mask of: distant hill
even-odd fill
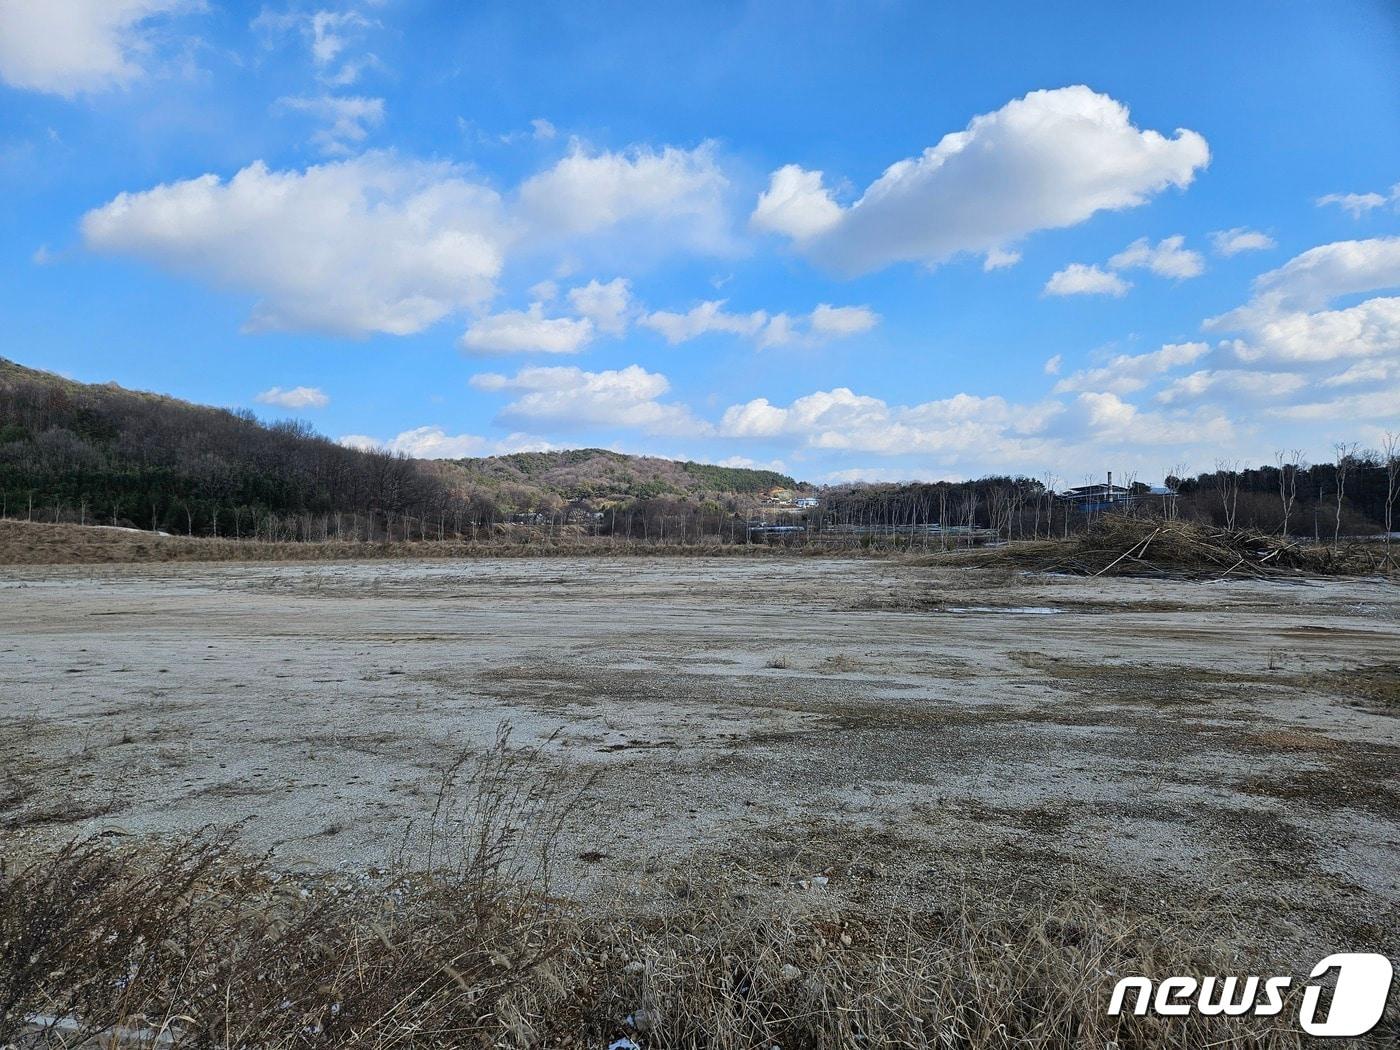
[[[174,533],[241,535],[267,530],[280,539],[288,531],[302,539],[310,520],[339,513],[423,518],[442,511],[458,497],[435,473],[402,456],[345,448],[298,422],[261,423],[251,413],[204,406],[161,395],[125,389],[115,384],[82,384],[0,358],[0,496],[5,516],[156,528]]]
[[[565,500],[608,502],[665,497],[688,499],[710,499],[731,496],[758,496],[774,488],[795,489],[801,487],[792,477],[774,471],[722,466],[625,454],[603,449],[590,448],[574,450],[518,453],[503,456],[454,460],[442,464],[468,485],[506,494],[523,487],[553,493]]]
[[[118,525],[181,534],[317,540],[332,535],[363,538],[418,536],[507,520],[511,515],[543,511],[554,515],[577,501],[602,504],[670,497],[682,501],[742,501],[777,487],[796,488],[793,478],[774,472],[632,456],[599,449],[535,453],[455,461],[418,461],[397,454],[344,447],[299,422],[262,423],[250,412],[204,406],[162,395],[125,389],[117,384],[84,384],[0,358],[0,516],[36,521]]]

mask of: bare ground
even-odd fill
[[[11,847],[100,832],[121,836],[241,823],[241,840],[291,870],[363,869],[387,861],[432,808],[439,772],[458,752],[486,747],[504,719],[521,743],[547,741],[548,770],[585,792],[566,834],[566,888],[575,895],[645,893],[650,880],[716,854],[773,877],[823,873],[835,892],[926,894],[969,880],[1092,881],[1097,890],[1239,924],[1239,948],[1283,973],[1308,967],[1324,949],[1397,953],[1400,883],[1400,589],[1369,580],[1182,582],[1031,577],[1005,572],[850,559],[551,559],[258,566],[157,565],[8,568],[0,582],[0,823]]]

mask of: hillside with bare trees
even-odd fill
[[[0,359],[0,517],[47,523],[97,524],[189,535],[264,540],[407,540],[472,535],[510,522],[565,526],[588,522],[595,531],[601,507],[614,507],[618,526],[666,534],[668,518],[715,530],[772,488],[797,489],[796,481],[780,473],[627,455],[599,449],[532,453],[463,461],[420,461],[392,452],[344,447],[299,421],[261,422],[250,412],[211,407],[109,384],[83,384]]]
[[[760,496],[775,488],[795,490],[808,488],[787,475],[775,471],[670,460],[657,457],[629,455],[603,448],[516,453],[502,456],[454,460],[444,464],[470,486],[504,494],[527,488],[556,494],[564,500],[615,501],[666,497],[715,500],[734,495]]]

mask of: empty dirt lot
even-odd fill
[[[705,854],[760,870],[824,873],[832,884],[883,875],[902,892],[965,878],[1091,879],[1101,890],[1188,905],[1244,924],[1251,950],[1273,958],[1280,972],[1309,965],[1319,949],[1391,952],[1400,908],[1400,591],[1379,581],[1199,582],[1054,578],[860,559],[558,559],[282,565],[156,565],[7,568],[0,577],[0,816],[11,844],[49,842],[81,833],[142,834],[240,823],[242,840],[291,870],[363,869],[384,863],[432,808],[440,770],[459,753],[484,749],[504,720],[518,745],[546,742],[539,773],[586,789],[566,832],[565,883],[584,895]]]

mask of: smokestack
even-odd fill
[[[1111,493],[1112,485],[1112,474],[1111,470],[1107,472],[1107,488]]]

